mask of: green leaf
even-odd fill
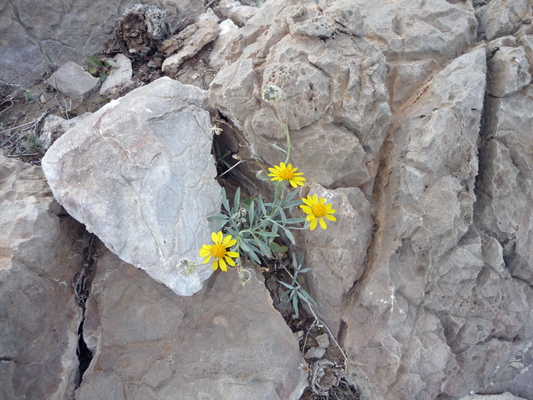
[[[49,61],[52,66],[56,65],[55,64],[50,56],[51,55],[46,54],[45,55]]]
[[[258,204],[259,202],[258,210],[259,208],[262,212],[264,216],[265,215],[267,214],[265,207],[263,203],[262,197],[263,196],[259,195]]]
[[[258,179],[265,181],[271,181],[271,177],[270,177],[264,173],[260,173],[262,174],[255,175],[259,178]]]
[[[278,146],[274,144],[270,144],[272,147],[286,154],[287,154],[287,151]]]
[[[292,286],[282,281],[279,281],[279,283],[288,288],[292,290],[294,290],[296,289]]]
[[[292,301],[293,309],[295,310],[296,318],[300,317],[299,316],[298,307],[298,297],[296,296],[294,296]]]
[[[276,233],[264,231],[259,231],[255,233],[258,235],[262,235],[260,236],[275,238],[279,236]]]
[[[246,253],[248,254],[248,255],[256,264],[260,265],[261,263],[259,259],[255,253],[256,252],[251,251]]]
[[[271,253],[270,249],[265,243],[258,239],[256,239],[255,242],[259,247],[262,251],[264,255],[270,258],[272,257],[272,253]]]
[[[253,201],[252,201],[249,208],[249,215],[250,227],[254,226],[253,225],[255,210],[255,206]]]
[[[302,274],[308,272],[313,269],[311,268],[313,267],[309,267],[304,269],[298,272],[300,272],[300,274]]]
[[[247,206],[248,207],[249,207],[253,199],[250,197],[248,198],[243,201],[243,205]]]
[[[282,252],[285,253],[288,251],[288,247],[286,246],[281,246]]]
[[[284,212],[282,208],[280,208],[278,209],[282,219],[283,225],[286,225],[287,223],[287,219]]]
[[[290,231],[290,230],[284,228],[284,231],[287,236],[293,245],[295,245],[295,240],[293,235]]]
[[[103,68],[104,67],[102,63],[94,57],[92,56],[88,56],[87,58],[90,64],[91,64],[99,68]]]
[[[114,61],[113,60],[109,60],[107,61],[106,62],[107,66],[110,66],[114,68],[120,68],[120,65]]]
[[[89,67],[88,70],[89,73],[91,74],[95,74],[97,71],[98,70],[93,67]]]
[[[207,219],[212,222],[223,221],[228,221],[229,219],[226,215],[220,214],[214,214],[216,215],[209,216]]]
[[[273,242],[269,244],[273,252],[278,253],[282,253],[282,249],[281,248],[277,243]]]
[[[25,90],[25,92],[24,90],[25,94],[30,101],[34,101],[34,98],[29,91]]]
[[[287,220],[287,224],[296,224],[301,223],[306,221],[306,218],[290,218],[288,219]]]
[[[280,297],[280,299],[281,299],[288,295],[291,291],[292,290],[288,290],[284,292]]]
[[[229,213],[230,211],[229,203],[227,197],[226,198],[226,193],[225,188],[222,188],[222,203],[227,212]]]
[[[234,207],[237,211],[239,209],[240,201],[240,186],[236,191],[234,199]]]
[[[105,78],[105,73],[103,70],[100,74],[100,78],[101,82],[104,82]]]
[[[299,200],[294,200],[283,205],[283,209],[284,207],[285,209],[297,206],[304,204],[302,200],[301,199]]]
[[[285,198],[282,203],[283,204],[285,204],[289,202],[299,191],[299,189],[296,189],[286,197]]]
[[[278,232],[278,225],[276,224],[272,224],[272,230],[271,228],[272,233],[277,234]]]
[[[301,289],[301,295],[305,296],[308,300],[306,300],[302,297],[303,300],[307,302],[308,302],[309,305],[309,301],[310,302],[316,306],[317,304],[305,290]]]

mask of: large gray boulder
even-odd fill
[[[213,158],[211,154],[212,138],[208,131],[210,127],[210,115],[204,110],[206,93],[199,89],[164,77],[151,84],[131,92],[124,97],[110,103],[81,122],[56,141],[42,160],[43,169],[55,197],[73,217],[86,225],[88,230],[95,233],[108,247],[125,261],[145,270],[152,277],[181,295],[190,295],[201,289],[202,283],[213,271],[209,265],[201,265],[192,276],[183,276],[177,266],[184,257],[198,264],[202,263],[198,253],[203,244],[210,243],[211,228],[206,218],[220,210],[221,188],[215,180],[216,172]]]
[[[167,400],[178,399],[265,400],[298,400],[307,384],[307,373],[303,369],[304,361],[295,338],[281,316],[272,306],[271,299],[260,274],[252,270],[252,280],[242,287],[235,273],[216,272],[202,290],[191,297],[178,297],[167,288],[154,282],[144,272],[124,263],[112,253],[101,247],[91,296],[87,303],[84,338],[95,356],[76,394],[76,400],[106,399],[111,392],[113,400],[130,399],[152,399]]]
[[[71,285],[72,280],[83,258],[76,243],[81,225],[66,216],[60,217],[61,208],[52,195],[40,168],[0,156],[0,398],[16,400],[43,399],[66,400],[72,398],[76,383],[78,367],[78,359],[76,352],[78,345],[78,328],[82,318],[82,311],[77,305]]]

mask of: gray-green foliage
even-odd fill
[[[106,73],[109,72],[111,67],[116,68],[120,68],[120,65],[115,62],[111,60],[108,60],[103,63],[99,61],[99,60],[92,56],[87,57],[90,65],[85,69],[91,74],[99,74],[100,80],[103,82],[105,79]]]
[[[299,190],[295,190],[286,197],[283,197],[285,186],[277,183],[273,203],[263,201],[261,194],[256,201],[250,198],[240,203],[240,188],[237,189],[232,207],[231,208],[224,189],[222,189],[222,202],[225,212],[217,214],[209,218],[212,221],[218,222],[215,232],[224,229],[226,233],[231,235],[237,240],[235,251],[242,255],[246,254],[255,263],[260,264],[259,256],[263,255],[272,259],[274,253],[283,250],[274,241],[282,230],[291,242],[295,244],[294,237],[290,229],[302,229],[295,225],[305,222],[305,218],[288,218],[286,213],[289,208],[303,204],[301,200],[292,200]]]
[[[292,276],[292,280],[290,285],[282,281],[278,281],[288,289],[281,297],[282,298],[288,296],[287,301],[291,302],[297,318],[299,317],[298,305],[299,299],[305,302],[309,305],[316,305],[316,303],[306,291],[302,287],[300,282],[299,275],[307,272],[313,269],[309,267],[302,269],[305,253],[301,258],[298,263],[296,257],[296,256],[293,252],[293,263],[294,273]]]

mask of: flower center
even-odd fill
[[[294,175],[292,170],[285,168],[279,174],[280,177],[285,180],[290,180],[294,178]]]
[[[214,244],[211,250],[213,256],[216,258],[220,259],[224,257],[226,253],[226,248],[221,244]]]
[[[323,218],[326,213],[326,209],[325,205],[319,204],[315,204],[312,208],[313,213],[316,217]]]

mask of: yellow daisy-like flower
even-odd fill
[[[285,165],[282,161],[279,166],[274,166],[274,168],[269,168],[269,171],[273,173],[267,175],[272,177],[272,181],[278,180],[280,182],[285,180],[289,181],[291,185],[295,188],[299,185],[303,186],[305,179],[299,175],[303,175],[303,173],[296,173],[297,168],[292,168],[292,164]]]
[[[317,220],[321,221],[320,222],[320,226],[325,230],[327,229],[326,222],[325,224],[324,217],[332,221],[336,221],[336,218],[330,214],[336,213],[334,209],[331,209],[332,205],[330,204],[325,204],[325,200],[322,196],[319,201],[315,193],[312,198],[309,194],[306,198],[301,198],[305,205],[299,205],[307,215],[307,221],[311,221],[310,230],[314,230],[317,224]]]
[[[230,235],[223,237],[221,230],[217,233],[212,233],[211,237],[215,245],[203,245],[199,252],[200,257],[206,257],[203,264],[206,264],[213,256],[215,259],[212,265],[213,270],[217,270],[219,265],[222,270],[226,272],[227,271],[227,267],[226,263],[233,267],[236,265],[232,258],[239,258],[238,252],[228,251],[227,248],[233,246],[237,241]]]

